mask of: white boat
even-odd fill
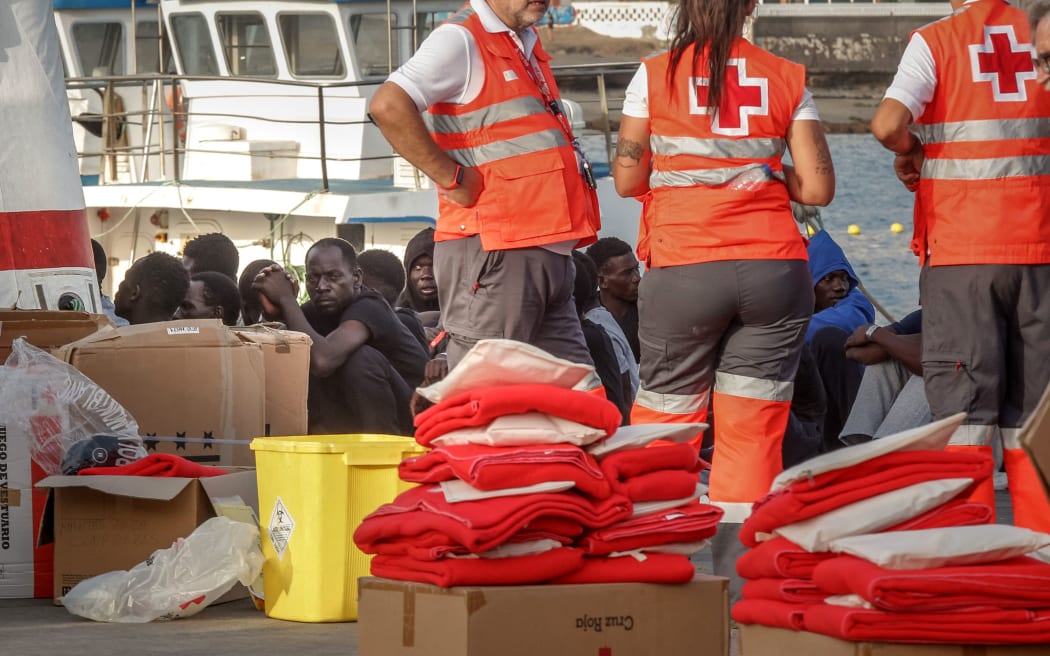
[[[197,234],[222,231],[240,247],[242,265],[260,257],[302,265],[307,247],[319,238],[339,235],[361,249],[381,246],[400,254],[411,235],[434,223],[438,202],[431,182],[393,152],[367,114],[368,101],[388,72],[407,59],[425,36],[460,6],[456,0],[371,1],[343,0],[54,0],[91,234],[103,244],[112,260],[107,285],[114,287],[133,260],[154,249],[176,254]],[[607,175],[598,182],[604,215],[615,218],[608,233],[634,240],[639,206],[635,201],[618,198]],[[582,111],[574,106],[576,128],[582,128]]]

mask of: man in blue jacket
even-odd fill
[[[838,438],[855,399],[863,373],[863,364],[844,357],[846,340],[859,326],[874,323],[874,306],[858,287],[858,278],[840,246],[823,230],[811,237],[808,249],[810,273],[814,283],[815,307],[806,335],[806,344],[812,353],[822,380],[827,399],[823,436],[826,451],[843,446]]]

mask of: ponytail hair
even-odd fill
[[[668,69],[668,85],[674,94],[672,81],[683,56],[690,46],[694,46],[690,66],[694,76],[709,78],[706,107],[711,115],[715,113],[721,101],[726,68],[731,48],[735,39],[742,36],[751,0],[679,0],[676,17],[676,27],[670,50],[670,65]],[[706,51],[706,71],[698,71],[698,62]]]

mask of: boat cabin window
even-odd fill
[[[159,23],[155,21],[138,21],[136,29],[136,49],[135,53],[137,73],[141,74],[150,73],[169,73],[174,72],[171,51],[166,35],[162,37],[160,32]]]
[[[78,22],[73,25],[71,32],[83,76],[97,77],[125,74],[125,60],[122,25],[118,22]]]
[[[276,77],[277,69],[272,44],[263,16],[255,13],[221,13],[216,16],[220,41],[230,74],[236,76]]]
[[[172,35],[183,73],[187,75],[216,76],[220,74],[207,23],[203,15],[198,13],[176,14],[171,17]]]
[[[416,15],[416,40],[415,47],[417,48],[434,29],[456,13],[455,11],[431,11],[429,12],[418,12]]]
[[[372,13],[368,14],[354,14],[350,16],[350,26],[361,74],[364,77],[386,76],[389,72],[398,67],[400,62],[396,14],[390,14],[390,30],[387,29],[388,17],[386,13]]]
[[[334,20],[331,15],[322,13],[306,14],[293,14],[283,13],[278,16],[278,25],[290,72],[296,77],[344,77],[345,67]]]

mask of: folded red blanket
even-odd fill
[[[909,570],[888,569],[852,556],[841,556],[819,564],[814,573],[814,583],[833,594],[857,594],[879,609],[906,612],[928,612],[963,609],[975,606],[991,606],[999,608],[1050,609],[1050,564],[1024,556],[988,564]]]
[[[740,590],[743,599],[763,599],[793,603],[820,603],[831,594],[820,588],[812,579],[764,578],[747,581]]]
[[[78,471],[76,475],[104,475],[127,476],[169,477],[197,478],[224,475],[227,471],[219,467],[208,466],[200,464],[172,454],[152,453],[141,459],[123,466],[85,468]]]
[[[496,447],[485,445],[465,445],[440,447],[422,455],[404,459],[398,467],[401,480],[422,483],[429,483],[459,479],[480,490],[497,490],[528,486],[551,481],[573,481],[578,490],[598,498],[607,498],[611,492],[611,486],[594,458],[577,446],[570,444],[545,444],[511,447]]]
[[[435,484],[424,484],[402,493],[391,503],[384,505],[366,517],[356,530],[353,537],[359,548],[366,553],[381,553],[384,543],[410,540],[433,532],[447,537],[447,543],[464,547],[472,553],[481,553],[495,548],[523,529],[535,529],[534,521],[549,518],[572,520],[585,527],[596,528],[608,526],[631,515],[632,505],[625,497],[615,494],[606,499],[596,500],[572,491],[500,497],[452,504],[447,502],[439,486]]]
[[[1050,611],[1007,610],[992,608],[979,608],[969,611],[926,613],[901,613],[818,604],[807,608],[804,613],[804,625],[807,630],[850,641],[877,641],[914,643],[983,644],[1050,643]]]
[[[722,509],[708,504],[694,503],[663,512],[627,519],[606,527],[595,529],[584,534],[576,543],[590,556],[599,556],[617,552],[632,551],[665,544],[697,542],[710,538],[716,533],[718,523],[724,513]]]
[[[683,470],[660,470],[638,475],[613,484],[612,488],[617,492],[626,496],[633,502],[638,503],[650,501],[664,501],[687,498],[695,493],[699,480],[697,473]]]
[[[392,540],[383,542],[379,547],[379,554],[390,556],[404,556],[415,560],[430,561],[437,561],[450,556],[464,556],[473,555],[467,548],[453,542],[445,535],[432,532],[403,540]],[[564,546],[571,546],[574,541],[573,537],[551,532],[527,529],[509,537],[504,544],[513,544],[543,540],[552,540]]]
[[[424,561],[402,556],[378,555],[371,560],[371,573],[376,576],[391,579],[429,583],[443,587],[466,585],[520,585],[541,583],[563,576],[580,568],[584,559],[580,550],[569,548],[557,548],[543,553],[518,557],[496,558],[446,558],[436,561]]]
[[[754,624],[798,631],[804,629],[804,612],[811,604],[799,603],[792,603],[763,599],[750,599],[744,598],[733,605],[731,613],[732,619],[741,624]]]
[[[453,396],[431,407],[415,416],[416,438],[421,445],[428,446],[432,440],[453,430],[486,425],[498,417],[529,412],[538,412],[566,419],[603,430],[610,436],[619,426],[623,418],[614,403],[591,394],[550,385],[523,384],[515,385],[479,388]]]
[[[688,557],[683,555],[655,553],[645,555],[645,560],[639,560],[632,556],[584,558],[582,568],[551,581],[552,584],[617,583],[616,582],[681,584],[691,581],[697,570]]]
[[[757,544],[756,533],[771,533],[775,528],[820,515],[843,506],[887,492],[927,481],[948,478],[971,478],[976,482],[959,495],[964,498],[981,481],[991,476],[993,464],[984,454],[964,452],[930,451],[908,451],[891,453],[845,468],[819,474],[810,479],[798,481],[783,489],[769,495],[754,504],[751,514],[740,529],[740,541],[751,548]]]
[[[644,474],[660,470],[680,470],[696,473],[711,466],[699,457],[694,447],[688,444],[668,444],[650,448],[629,449],[612,453],[600,460],[599,465],[610,481],[623,481]]]
[[[837,556],[832,553],[811,553],[783,537],[778,536],[766,541],[762,542],[739,557],[736,564],[738,574],[742,577],[748,579],[779,578],[791,578],[800,579],[811,578],[814,569],[819,563]]]
[[[958,498],[941,505],[911,519],[885,529],[879,532],[890,532],[910,530],[918,530],[959,526],[967,526],[991,524],[995,522],[994,510],[986,504],[970,502],[963,498]]]

